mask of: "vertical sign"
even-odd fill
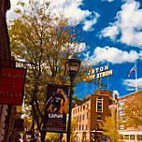
[[[48,91],[46,105],[45,121],[46,131],[55,132],[65,132],[66,130],[66,115],[68,111],[68,86],[66,85],[49,84],[48,84]]]
[[[1,68],[0,71],[0,103],[6,104],[17,105],[21,105],[23,100],[24,85],[26,70],[23,68]]]

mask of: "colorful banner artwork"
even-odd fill
[[[55,132],[65,132],[66,130],[66,115],[68,111],[68,86],[66,85],[49,84],[48,84],[48,91],[46,105],[46,113],[45,121],[46,131]]]
[[[17,105],[21,105],[23,100],[24,85],[26,70],[23,68],[1,68],[0,71],[0,103],[5,104]]]

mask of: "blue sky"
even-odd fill
[[[78,36],[82,38],[82,42],[78,44],[78,51],[83,51],[80,57],[83,61],[82,66],[89,66],[98,67],[105,64],[109,65],[109,69],[113,69],[113,75],[109,77],[102,78],[103,82],[108,86],[103,89],[117,90],[121,96],[126,95],[134,91],[136,87],[140,90],[142,87],[142,0],[55,0],[57,1],[50,0],[46,0],[51,2],[49,6],[51,12],[55,14],[60,17],[62,15],[69,20],[69,25],[75,27],[81,31]],[[91,93],[98,87],[92,83],[80,82],[75,89],[75,94],[82,98],[82,97],[87,95]],[[16,4],[18,0],[11,0],[11,9],[8,13],[7,17],[8,21],[17,17],[12,11],[17,8]],[[127,77],[129,72],[137,61],[137,81],[135,78],[135,72],[132,72],[131,77]],[[25,1],[28,2],[28,0]]]

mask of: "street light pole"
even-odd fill
[[[69,114],[68,121],[67,136],[67,142],[72,142],[70,141],[71,131],[71,125],[72,111],[72,97],[74,92],[73,89],[74,86],[73,85],[75,76],[76,76],[80,68],[80,66],[81,62],[75,54],[73,55],[71,55],[66,62],[66,68],[69,74],[70,78],[70,84],[71,82],[70,88],[69,103]]]
[[[67,137],[67,142],[70,142],[71,128],[71,123],[72,111],[71,113],[72,109],[72,98],[74,91],[73,92],[73,87],[74,77],[70,77],[70,83],[71,81],[70,89],[69,102],[69,113],[68,124]]]

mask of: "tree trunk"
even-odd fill
[[[46,131],[43,131],[42,129],[41,134],[41,142],[45,142]]]
[[[32,132],[32,138],[34,142],[34,131],[35,121],[33,117],[32,124],[31,130]]]
[[[59,140],[60,138],[59,142],[62,142],[63,135],[64,134],[60,133],[60,137]]]

